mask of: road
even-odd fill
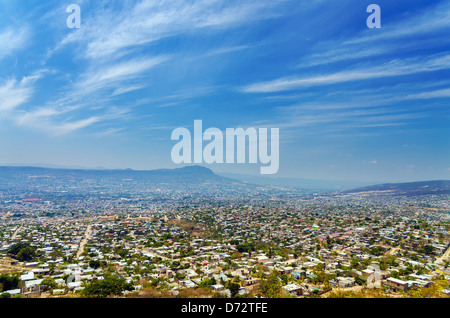
[[[440,264],[444,264],[444,262],[445,260],[450,261],[450,247],[448,247],[446,251],[445,251],[443,255],[437,258],[435,263]]]
[[[89,224],[86,230],[84,237],[80,243],[80,244],[76,257],[77,260],[83,252],[84,251],[84,247],[89,239],[91,238],[92,232],[92,226]]]
[[[384,254],[387,256],[389,256],[395,254],[397,252],[402,250],[401,247],[397,246],[398,247],[393,247],[382,245],[381,246],[390,250]],[[408,237],[403,239],[397,244],[399,245],[404,243],[410,239],[410,237]]]
[[[12,240],[15,239],[15,238],[20,230],[21,230],[23,226],[23,222],[15,231],[12,236],[11,238]]]

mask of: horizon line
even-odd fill
[[[279,177],[270,175],[250,174],[235,172],[226,172],[216,171],[208,167],[199,164],[189,165],[184,165],[179,167],[169,168],[140,169],[130,168],[116,168],[69,166],[50,164],[46,164],[42,163],[38,164],[22,164],[0,163],[0,167],[31,168],[63,170],[75,170],[98,171],[130,171],[143,172],[163,170],[173,170],[191,167],[199,167],[207,169],[217,175],[238,175],[244,177],[250,177],[263,179],[282,180],[303,180],[329,182],[350,182],[369,183],[373,183],[373,185],[382,184],[407,183],[439,181],[450,181],[450,179],[417,179],[413,181],[382,181],[360,180],[338,179],[320,179],[296,177]]]

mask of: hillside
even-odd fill
[[[434,180],[432,181],[424,181],[401,183],[388,183],[362,187],[354,189],[348,190],[339,191],[338,193],[343,194],[357,194],[390,195],[402,195],[406,196],[438,194],[443,195],[450,195],[450,180]]]
[[[197,166],[191,166],[173,169],[139,170],[126,169],[122,170],[100,170],[78,169],[43,168],[39,167],[22,167],[2,166],[0,169],[0,184],[23,183],[36,183],[47,184],[56,182],[59,183],[66,181],[71,183],[79,181],[105,182],[118,183],[132,181],[156,184],[161,183],[181,183],[185,184],[206,183],[224,183],[239,182],[215,174],[208,168]]]

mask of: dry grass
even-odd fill
[[[181,290],[180,291],[178,295],[177,298],[208,298],[212,297],[213,293],[212,291],[206,288],[189,288]]]
[[[204,237],[205,234],[202,228],[199,227],[199,226],[192,222],[187,221],[183,219],[172,219],[168,221],[169,224],[174,225],[179,227],[183,230],[196,237]]]
[[[15,272],[21,272],[25,270],[25,267],[22,265],[11,265],[11,262],[15,260],[9,257],[4,257],[6,258],[0,259],[0,274],[7,274]]]
[[[211,298],[213,294],[212,291],[206,288],[188,288],[180,290],[178,295],[174,295],[168,291],[159,291],[152,287],[146,287],[138,292],[131,293],[125,296],[127,298]]]
[[[387,294],[382,290],[379,289],[363,288],[360,286],[354,286],[360,288],[340,288],[334,289],[328,293],[325,294],[321,297],[326,298],[395,298],[404,297],[400,294]]]
[[[129,298],[176,298],[176,296],[167,291],[159,291],[156,289],[152,287],[146,287],[139,291],[128,294],[124,297]]]

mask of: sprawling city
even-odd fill
[[[380,186],[376,189],[361,188],[357,191],[320,192],[306,193],[300,189],[258,185],[221,177],[204,167],[190,167],[144,175],[135,171],[112,172],[10,167],[2,170],[1,186],[0,209],[1,296],[51,298],[74,297],[189,298],[347,298],[406,298],[429,297],[444,298],[450,296],[450,222],[449,181],[426,182],[389,190]]]
[[[5,311],[23,315],[77,315],[107,316],[106,309],[116,316],[156,315],[158,309],[162,316],[267,313],[276,317],[316,315],[369,315],[378,309],[382,315],[408,316],[405,310],[421,307],[434,313],[448,305],[450,283],[450,1],[326,0],[54,0],[0,1],[0,300]]]

